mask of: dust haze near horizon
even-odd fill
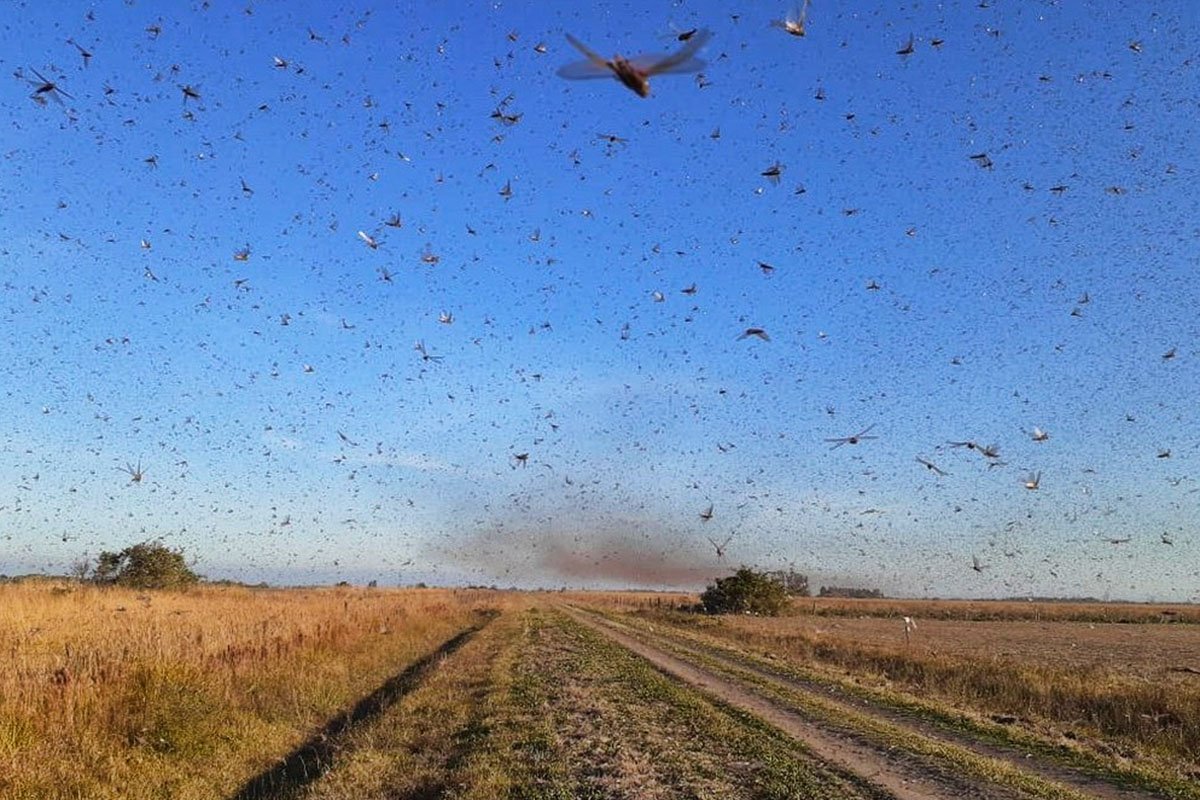
[[[1200,599],[1200,320],[1200,266],[1198,8],[1189,4],[998,3],[811,8],[804,38],[772,26],[790,7],[707,2],[553,8],[517,1],[469,13],[454,7],[226,4],[13,4],[0,11],[0,94],[10,119],[0,135],[0,357],[0,573],[64,572],[75,559],[154,537],[184,549],[207,577],[294,583],[348,580],[693,587],[743,562],[906,595]],[[652,75],[647,99],[610,78],[567,81],[556,73],[583,56],[564,39],[568,32],[606,56],[676,51],[694,28],[711,30],[699,73]]]

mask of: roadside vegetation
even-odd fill
[[[150,592],[61,581],[0,584],[0,649],[6,664],[0,675],[0,782],[0,796],[11,800],[70,798],[230,797],[245,781],[292,750],[329,719],[462,630],[479,622],[483,610],[502,602],[504,595],[484,592],[346,589],[257,590],[199,585],[185,591]]]
[[[700,604],[708,614],[750,614],[768,616],[777,616],[787,607],[789,596],[784,584],[773,576],[743,566],[730,576],[719,578],[700,595]]]

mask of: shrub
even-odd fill
[[[766,616],[778,616],[787,605],[788,596],[783,584],[769,575],[743,566],[734,575],[719,579],[702,593],[700,600],[705,611],[710,614],[733,613],[748,613]]]
[[[188,566],[181,550],[173,550],[159,542],[143,542],[126,548],[118,553],[104,551],[99,554],[92,576],[93,582],[143,589],[179,588],[195,584],[200,578]]]

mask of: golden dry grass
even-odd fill
[[[6,798],[107,797],[213,797],[230,795],[241,783],[301,742],[321,723],[477,619],[476,610],[505,602],[501,594],[468,591],[329,589],[260,590],[232,587],[200,587],[180,593],[104,589],[61,581],[0,584],[0,756],[0,795]]]
[[[376,800],[444,796],[471,796],[466,787],[478,777],[473,765],[477,749],[490,742],[494,734],[489,718],[499,682],[510,674],[513,658],[520,641],[518,614],[505,614],[435,665],[427,679],[376,718],[354,728],[343,742],[335,768],[294,796],[308,800]],[[511,759],[495,771],[504,778],[511,773]],[[505,795],[499,790],[473,796],[494,798]]]
[[[662,591],[591,591],[577,590],[552,593],[550,599],[567,603],[578,603],[596,605],[615,610],[664,609],[671,609],[694,604],[699,598],[693,593]]]

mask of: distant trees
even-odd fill
[[[788,604],[788,593],[781,582],[770,573],[761,572],[742,566],[734,575],[718,579],[701,594],[700,601],[705,611],[710,614],[747,613],[776,617]]]
[[[89,577],[94,583],[146,589],[181,588],[195,584],[201,579],[187,564],[182,550],[170,548],[160,542],[143,542],[126,548],[119,552],[104,551],[100,553]]]
[[[210,580],[204,579],[207,585],[223,587],[236,587],[250,589],[267,589],[271,588],[270,583],[263,581],[252,584],[237,580],[228,578],[220,578],[222,579]]]
[[[82,581],[87,579],[91,568],[90,562],[86,556],[72,561],[68,569],[68,575],[78,581]]]
[[[878,599],[885,597],[880,589],[871,589],[859,587],[850,587],[822,586],[819,591],[819,597],[855,598]]]
[[[778,581],[784,588],[788,595],[796,597],[806,597],[810,595],[809,581],[807,576],[790,568],[786,570],[778,570],[766,573],[772,578]]]

